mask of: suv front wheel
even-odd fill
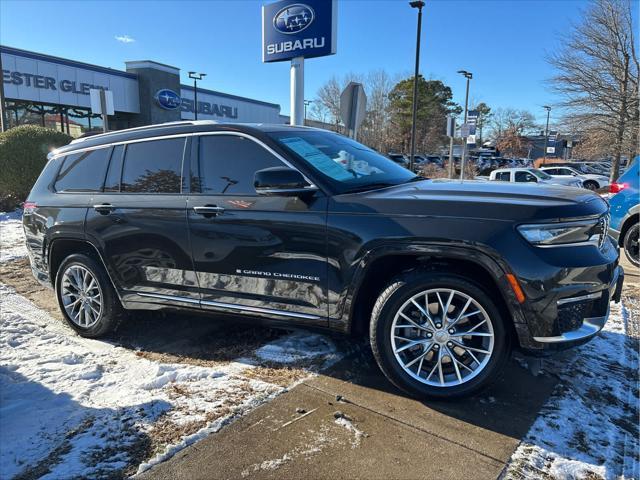
[[[509,353],[510,343],[504,324],[498,309],[487,293],[478,285],[460,276],[436,272],[414,271],[397,276],[383,291],[373,307],[370,337],[373,353],[384,374],[398,387],[411,395],[421,397],[448,398],[466,396],[487,385],[497,377]]]
[[[56,295],[62,314],[69,325],[81,336],[91,338],[101,337],[115,330],[121,321],[123,314],[123,310],[119,300],[103,267],[93,259],[83,254],[75,254],[66,258],[59,267],[56,279]]]

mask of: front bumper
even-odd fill
[[[559,300],[557,302],[559,312],[567,308],[572,308],[577,305],[592,303],[591,307],[602,308],[606,308],[606,313],[602,315],[577,319],[582,324],[576,330],[569,330],[553,336],[533,336],[535,342],[556,344],[561,343],[569,343],[573,345],[585,342],[602,330],[609,316],[609,307],[610,301],[619,302],[621,297],[622,288],[624,280],[624,271],[622,267],[618,266],[615,271],[615,276],[608,289],[590,294],[577,297],[571,297]]]

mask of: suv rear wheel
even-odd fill
[[[383,291],[377,300],[373,309],[370,336],[373,353],[382,371],[396,386],[412,395],[422,397],[450,398],[468,395],[487,385],[497,377],[509,353],[510,341],[498,309],[487,293],[478,285],[460,276],[435,272],[414,271],[396,277]]]
[[[103,267],[90,257],[82,254],[75,254],[66,258],[60,266],[56,278],[56,296],[63,315],[68,324],[81,336],[91,338],[101,337],[115,330],[119,324],[123,315],[123,309],[107,275]]]
[[[629,228],[625,234],[623,241],[623,245],[625,253],[627,257],[632,264],[636,266],[640,266],[640,249],[639,244],[640,228],[640,224],[636,223]]]

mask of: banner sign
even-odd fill
[[[335,54],[337,43],[337,0],[306,0],[299,2],[288,0],[281,0],[262,6],[262,38],[263,62],[272,62],[289,60],[296,57],[310,58]]]

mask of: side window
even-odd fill
[[[128,144],[126,148],[122,173],[121,192],[147,193],[181,193],[181,169],[185,142],[184,138],[171,139],[146,141]]]
[[[104,189],[105,192],[120,192],[120,185],[122,170],[122,166],[124,149],[124,145],[118,145],[114,147],[105,182]]]
[[[537,180],[535,176],[528,172],[520,171],[519,171],[515,173],[515,181],[518,182],[537,182]]]
[[[67,155],[58,174],[55,184],[55,190],[59,192],[93,192],[101,190],[109,158],[110,148],[101,148],[99,149]]]
[[[193,191],[209,194],[252,195],[256,194],[254,187],[254,173],[259,170],[272,167],[284,166],[280,160],[260,145],[248,138],[232,135],[212,135],[210,136],[201,136],[199,140],[199,150],[197,170],[193,182]]]
[[[558,170],[554,168],[552,168],[548,169],[542,170],[546,173],[550,175],[558,175]]]
[[[562,175],[568,176],[569,175],[573,175],[573,173],[571,170],[567,169],[557,169],[559,173],[557,174]]]
[[[510,173],[508,172],[500,172],[496,175],[496,179],[500,181],[510,181]]]

